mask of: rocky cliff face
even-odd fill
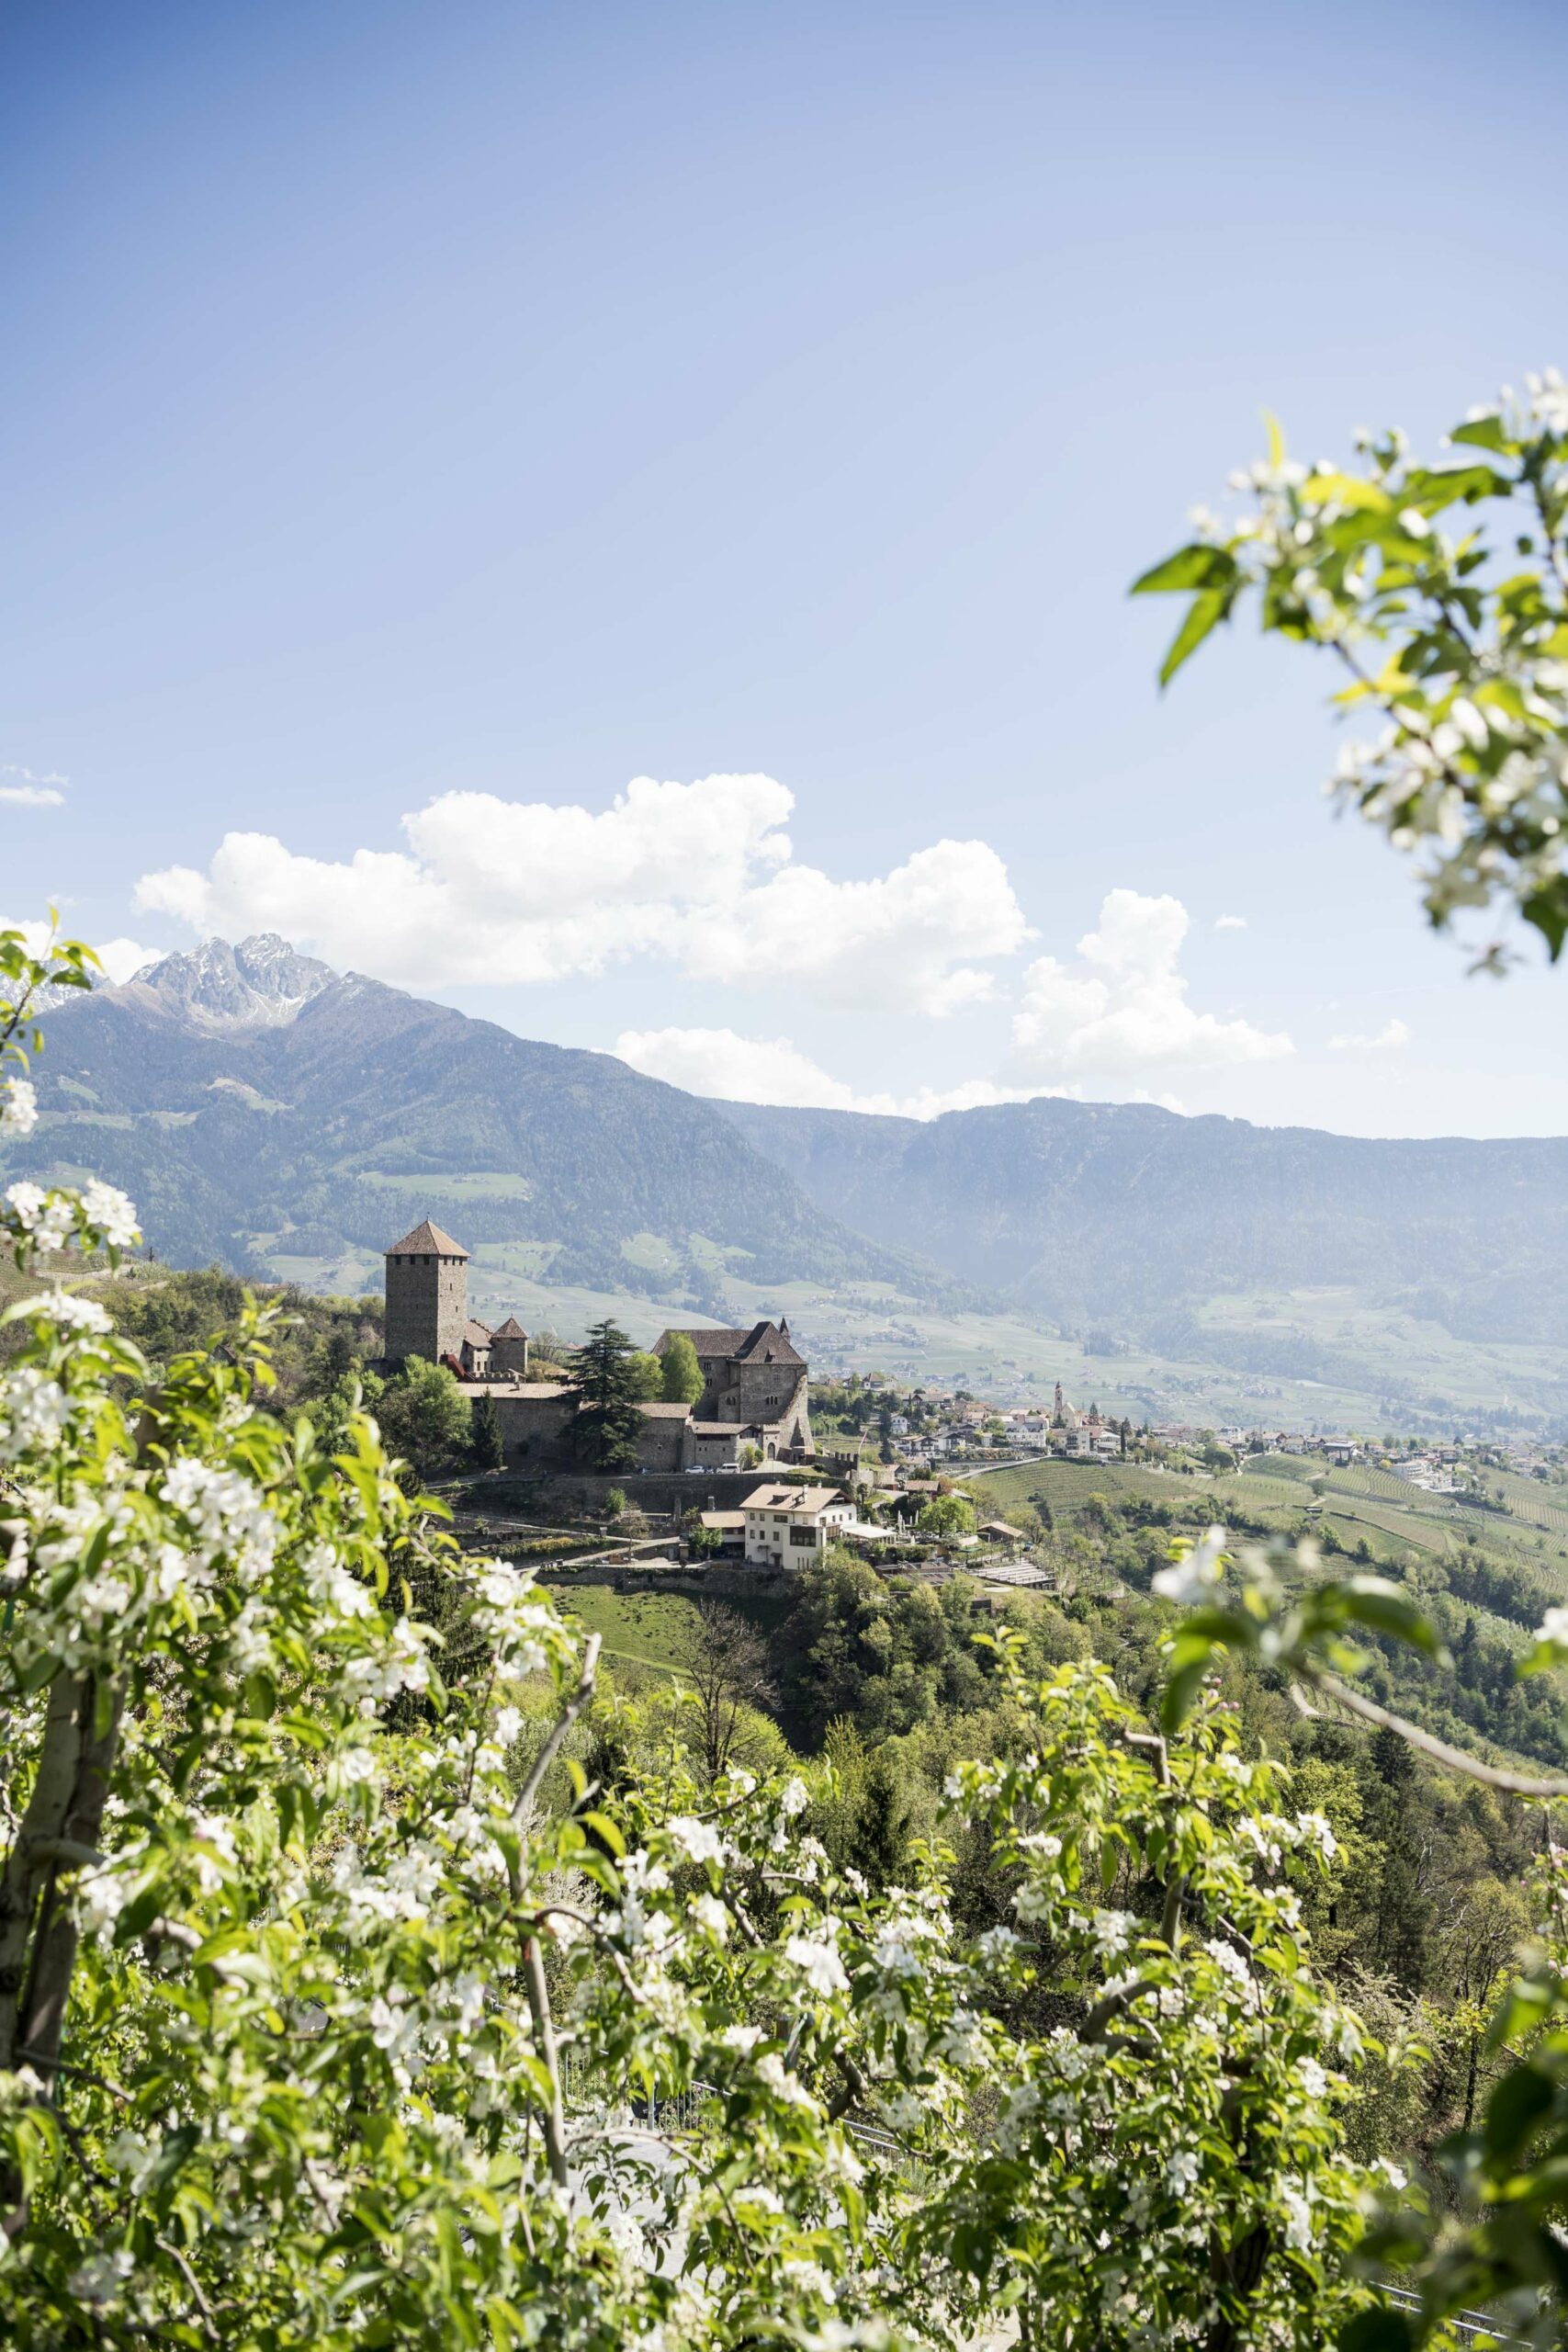
[[[120,988],[98,992],[150,1014],[165,1016],[200,1033],[221,1034],[287,1025],[337,977],[329,966],[300,955],[279,935],[263,933],[234,944],[215,937],[191,951],[151,962]]]

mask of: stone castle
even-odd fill
[[[513,1316],[493,1330],[469,1316],[467,1296],[468,1251],[427,1218],[386,1251],[385,1363],[393,1368],[413,1355],[448,1366],[470,1399],[487,1394],[494,1400],[507,1465],[543,1475],[580,1468],[571,1439],[579,1392],[569,1380],[530,1381],[529,1337]],[[816,1453],[809,1419],[809,1367],[792,1343],[786,1319],[761,1321],[749,1329],[688,1329],[705,1385],[695,1404],[654,1402],[642,1404],[637,1469],[666,1472],[741,1467],[750,1449],[761,1460],[804,1462]],[[655,1345],[660,1354],[679,1327],[671,1327]]]

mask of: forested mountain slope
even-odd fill
[[[1559,1344],[1568,1323],[1568,1140],[1366,1140],[1303,1128],[1265,1128],[1224,1117],[1180,1117],[1156,1107],[1041,1098],[1024,1104],[956,1112],[928,1124],[849,1113],[727,1104],[725,1114],[755,1148],[788,1168],[816,1201],[886,1247],[916,1250],[966,1280],[1051,1317],[1100,1318],[1173,1340],[1171,1327],[1216,1294],[1345,1284],[1440,1323],[1460,1338]]]
[[[543,1045],[357,976],[339,977],[268,937],[231,947],[219,940],[151,967],[130,983],[51,1006],[36,1075],[43,1114],[34,1136],[7,1154],[6,1172],[92,1171],[124,1186],[140,1204],[149,1242],[177,1264],[220,1260],[243,1271],[381,1250],[421,1215],[433,1214],[470,1246],[495,1240],[531,1242],[554,1279],[706,1300],[726,1264],[759,1280],[874,1278],[920,1285],[919,1274],[827,1216],[713,1107],[604,1056]]]

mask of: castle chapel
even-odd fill
[[[385,1363],[391,1369],[413,1355],[446,1365],[470,1400],[487,1393],[494,1400],[508,1466],[543,1474],[577,1467],[571,1426],[581,1400],[570,1381],[530,1381],[529,1337],[513,1316],[493,1329],[468,1316],[467,1298],[468,1250],[427,1218],[386,1251]],[[786,1318],[761,1321],[748,1329],[687,1329],[705,1385],[696,1403],[642,1403],[637,1469],[668,1472],[739,1467],[747,1447],[765,1460],[804,1461],[816,1452],[810,1426],[808,1365],[791,1342]],[[655,1345],[661,1354],[679,1327],[671,1327]]]

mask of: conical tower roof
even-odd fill
[[[389,1247],[382,1254],[388,1257],[400,1257],[409,1255],[426,1255],[468,1260],[470,1254],[451,1237],[427,1218],[399,1241]]]

